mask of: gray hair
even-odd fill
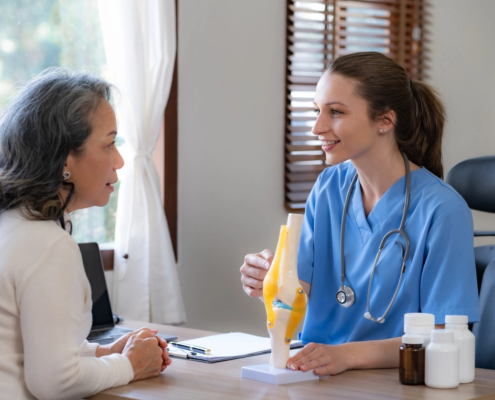
[[[63,180],[62,174],[69,152],[79,155],[84,152],[86,142],[92,131],[92,118],[102,99],[109,101],[111,93],[111,86],[101,79],[84,72],[76,72],[61,68],[52,68],[45,71],[26,84],[20,91],[8,107],[0,122],[0,213],[7,210],[19,208],[27,218],[39,220],[60,220],[63,226],[63,213],[74,192],[74,185]],[[61,190],[69,191],[64,200],[60,195]]]

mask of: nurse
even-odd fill
[[[403,315],[410,312],[434,313],[437,327],[442,329],[446,314],[467,315],[471,323],[479,320],[477,288],[473,247],[473,226],[471,212],[459,194],[444,182],[441,149],[445,114],[443,105],[433,90],[423,82],[410,80],[400,65],[380,53],[367,52],[342,56],[328,65],[317,85],[314,103],[317,116],[313,131],[318,136],[330,167],[321,173],[307,200],[298,257],[298,274],[302,285],[309,295],[308,309],[301,337],[306,346],[288,361],[288,368],[305,371],[312,370],[318,375],[337,374],[348,369],[382,368],[399,367],[398,350],[403,332]],[[241,268],[243,288],[250,297],[261,297],[263,281],[274,255],[269,249],[260,253],[247,255]],[[392,234],[385,239],[379,259],[375,262],[380,245],[387,233],[403,227],[403,231]]]

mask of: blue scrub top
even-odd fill
[[[298,278],[312,285],[304,327],[300,337],[304,343],[312,342],[328,344],[338,344],[346,342],[384,339],[401,336],[403,332],[404,313],[421,312],[435,314],[435,324],[445,324],[445,315],[467,315],[471,323],[479,320],[478,296],[473,244],[473,225],[471,212],[464,200],[454,189],[424,168],[411,172],[411,193],[405,228],[410,240],[410,253],[397,297],[383,324],[364,319],[370,275],[380,242],[386,233],[400,226],[405,199],[405,176],[398,180],[382,197],[366,218],[358,179],[352,195],[346,219],[345,238],[345,263],[346,285],[351,286],[355,293],[355,303],[347,309],[336,302],[336,294],[340,285],[340,237],[342,216],[346,195],[356,170],[350,161],[326,169],[321,173],[307,201],[298,257]],[[402,251],[398,241],[405,245],[402,236],[393,235],[383,250],[373,278],[370,299],[371,314],[376,318],[381,317],[389,304],[396,289],[402,264]]]

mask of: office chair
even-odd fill
[[[473,332],[476,337],[476,367],[483,368],[495,369],[495,337],[492,329],[495,329],[495,245],[489,245],[474,247],[478,288],[480,299],[480,322],[473,324]],[[488,156],[469,159],[456,164],[449,172],[446,180],[465,200],[471,209],[495,214],[495,156]],[[474,231],[474,237],[495,236],[495,231]]]
[[[495,259],[485,268],[480,294],[480,322],[473,324],[473,332],[476,338],[476,348],[475,359],[477,368],[495,369],[495,339],[494,335],[495,323]]]

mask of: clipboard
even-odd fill
[[[270,338],[264,337],[238,332],[221,334],[185,341],[181,341],[180,344],[191,346],[198,346],[210,349],[211,353],[208,355],[172,346],[167,347],[171,358],[178,358],[207,363],[214,363],[236,359],[266,354],[271,352]],[[301,340],[293,340],[290,345],[291,349],[299,348],[304,346]]]

